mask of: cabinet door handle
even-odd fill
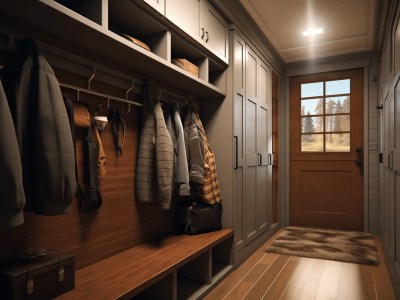
[[[259,153],[257,153],[258,157],[258,166],[261,166],[262,164],[262,155]]]
[[[201,33],[201,38],[204,39],[205,33],[205,32],[204,28],[201,28],[202,34]]]
[[[206,42],[208,42],[209,38],[209,34],[207,30],[205,33],[206,33]]]
[[[268,156],[268,165],[272,165],[272,154],[269,153]]]
[[[234,169],[238,169],[238,136],[234,136],[235,148],[235,162]]]

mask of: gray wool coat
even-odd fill
[[[25,197],[22,178],[22,169],[18,146],[14,126],[2,84],[0,83],[0,118],[1,122],[0,131],[0,189],[1,193],[0,204],[0,229],[6,229],[10,227],[14,227],[20,225],[24,222],[23,214],[23,210],[25,203]]]
[[[136,170],[135,182],[136,200],[142,203],[160,203],[162,209],[170,209],[173,189],[173,173],[174,169],[173,152],[173,147],[171,137],[167,129],[160,102],[155,99],[155,94],[156,86],[154,80],[150,79],[146,84],[145,91],[145,101],[143,111],[143,121],[140,139]]]

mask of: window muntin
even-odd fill
[[[301,108],[301,152],[350,152],[350,79],[342,79],[344,80],[324,81],[301,84],[301,98],[300,102]]]

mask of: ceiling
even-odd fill
[[[308,60],[312,59],[373,50],[374,40],[374,26],[376,6],[376,0],[239,0],[286,63]],[[324,33],[319,35],[304,37],[302,32],[313,27],[320,27],[324,28]]]

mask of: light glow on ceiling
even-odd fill
[[[310,28],[305,31],[302,32],[303,36],[312,36],[322,34],[324,33],[324,29],[321,27],[317,28]]]

